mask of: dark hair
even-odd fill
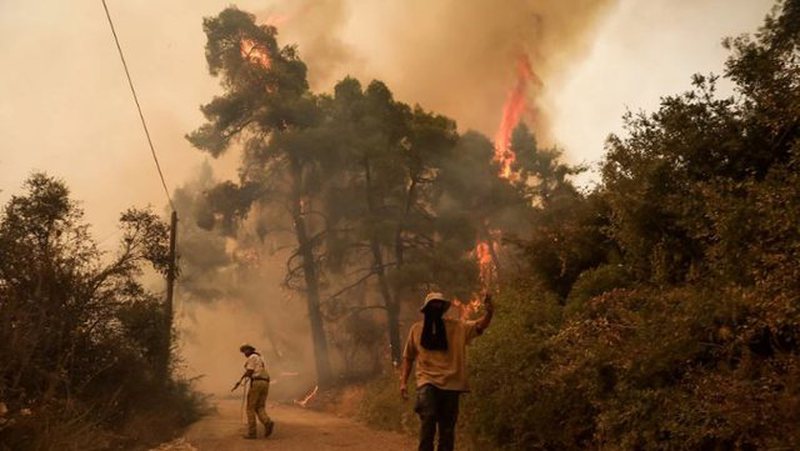
[[[448,344],[445,324],[443,318],[443,309],[434,309],[427,307],[423,310],[424,316],[424,322],[421,337],[421,344],[423,348],[430,350],[437,350],[446,351],[448,348]]]

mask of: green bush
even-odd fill
[[[406,402],[401,399],[399,388],[399,373],[388,367],[381,376],[371,381],[366,385],[363,398],[359,407],[358,419],[372,427],[414,435],[418,432],[419,422],[413,410],[414,401],[416,393],[413,375],[409,383],[409,398]]]
[[[476,345],[470,361],[473,392],[465,398],[462,420],[466,441],[477,445],[476,450],[496,446],[507,449],[580,449],[600,447],[615,449],[674,449],[677,443],[690,449],[766,448],[800,444],[798,400],[800,396],[800,360],[795,349],[770,347],[763,341],[761,320],[767,311],[750,302],[752,293],[740,290],[684,287],[665,290],[648,288],[613,290],[590,300],[571,316],[562,320],[555,299],[540,293],[538,299],[511,292],[499,297],[497,322]]]
[[[168,227],[151,211],[130,209],[120,216],[122,236],[118,252],[109,258],[101,254],[83,222],[82,213],[64,183],[41,173],[28,178],[25,194],[12,196],[0,215],[0,371],[0,401],[7,412],[0,413],[0,449],[106,449],[116,444],[163,439],[198,417],[201,404],[187,382],[170,379],[170,325],[163,301],[143,287],[138,278],[146,266],[162,273],[166,270]]]
[[[590,299],[594,297],[617,288],[626,288],[632,284],[632,280],[631,276],[622,264],[606,264],[583,272],[572,286],[566,301],[567,309],[568,314],[580,308]]]
[[[551,359],[553,350],[548,346],[546,340],[558,331],[562,313],[557,296],[549,293],[536,284],[517,284],[516,288],[505,291],[496,298],[497,314],[492,325],[483,336],[479,337],[469,349],[469,375],[472,392],[463,397],[462,413],[460,421],[464,442],[471,442],[476,447],[484,449],[490,443],[513,449],[530,441],[526,438],[536,434],[539,428],[548,426],[547,417],[551,415],[567,418],[570,412],[549,402],[549,392],[539,390],[536,381],[541,380],[543,365]]]

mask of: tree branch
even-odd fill
[[[358,286],[363,283],[367,280],[372,276],[376,274],[375,270],[373,269],[365,275],[357,280],[357,281],[351,284],[346,286],[330,296],[324,302],[329,302],[337,298],[346,292]]]

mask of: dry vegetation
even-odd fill
[[[0,218],[0,393],[0,449],[34,449],[93,450],[158,441],[197,418],[202,401],[190,390],[188,381],[172,380],[168,320],[162,301],[142,286],[139,277],[147,265],[162,273],[166,270],[167,227],[151,211],[130,209],[120,216],[122,237],[117,255],[103,259],[82,220],[82,213],[62,182],[42,174],[33,174],[26,183],[26,193],[11,197]]]

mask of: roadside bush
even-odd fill
[[[120,216],[122,235],[118,253],[107,259],[99,252],[67,187],[60,181],[42,174],[33,174],[26,183],[26,194],[12,196],[0,216],[0,402],[0,449],[40,449],[89,450],[161,439],[198,417],[202,401],[192,394],[188,381],[171,380],[169,332],[170,325],[162,302],[140,284],[139,277],[147,266],[162,274],[166,271],[168,227],[151,211],[130,209]],[[136,422],[149,426],[129,429]]]
[[[570,406],[553,404],[552,392],[541,390],[536,381],[541,381],[544,364],[553,358],[553,351],[546,340],[558,331],[562,313],[558,297],[535,284],[517,282],[515,287],[502,292],[496,299],[497,313],[492,325],[483,336],[476,339],[469,349],[469,373],[472,392],[462,397],[461,434],[463,442],[470,442],[479,449],[484,449],[489,443],[511,448],[528,442],[527,438],[543,427],[548,427],[548,421],[571,417]],[[549,415],[555,416],[552,420],[545,421]]]
[[[687,287],[666,290],[643,288],[611,291],[590,300],[563,323],[553,298],[527,299],[519,293],[505,293],[498,304],[497,323],[477,343],[470,357],[473,392],[466,397],[461,421],[464,441],[476,449],[581,449],[599,447],[614,449],[674,449],[676,444],[692,449],[766,448],[800,444],[800,436],[795,426],[800,418],[798,407],[800,371],[796,350],[776,349],[765,351],[762,334],[752,321],[765,313],[741,290],[715,290]]]
[[[359,420],[372,427],[414,435],[418,434],[419,420],[413,411],[414,401],[416,394],[414,376],[410,378],[408,386],[409,392],[409,399],[404,402],[400,396],[399,387],[399,372],[391,368],[386,368],[381,376],[369,382],[365,388],[358,415]]]

